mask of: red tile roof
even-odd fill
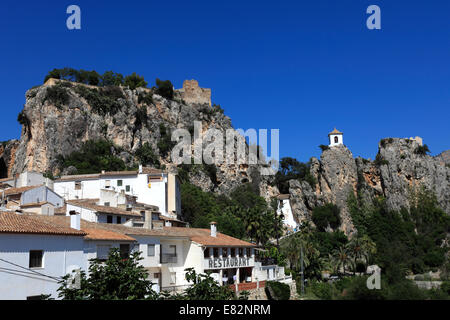
[[[70,222],[68,226],[64,226],[56,225],[44,222],[36,219],[32,216],[26,215],[21,215],[16,213],[10,212],[0,212],[0,233],[36,234],[59,235],[66,235],[83,236],[87,234],[85,232],[70,228]]]
[[[100,228],[102,224],[81,220],[81,231],[84,232],[86,240],[98,240],[121,241],[137,241],[131,237],[124,234],[108,230],[104,228]],[[56,216],[34,215],[29,216],[37,220],[57,226],[66,227],[70,226],[70,216]]]
[[[4,190],[4,194],[5,196],[10,195],[20,194],[24,192],[25,191],[33,189],[42,186],[24,186],[26,187],[10,188]]]
[[[92,210],[97,212],[110,214],[117,215],[124,215],[136,217],[141,217],[143,216],[139,213],[115,207],[113,207],[98,205],[96,203],[98,199],[83,199],[81,200],[67,200],[67,203],[76,206],[81,207]]]

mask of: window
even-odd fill
[[[110,180],[105,180],[105,188],[109,188],[110,186]]]
[[[338,143],[338,138],[336,135],[334,138],[334,142],[337,143]]]
[[[219,249],[217,248],[213,248],[213,256],[216,258],[220,257],[219,256]]]
[[[204,258],[210,258],[210,248],[205,248],[204,253]]]
[[[108,215],[107,218],[107,223],[113,223],[113,217],[110,215]]]
[[[109,207],[110,206],[110,202],[104,202],[104,206],[108,206]]]
[[[120,244],[120,254],[122,258],[128,258],[130,254],[130,245],[128,244]]]
[[[121,224],[121,216],[117,216],[116,219],[117,224]]]
[[[109,245],[97,245],[97,259],[104,261],[107,260],[111,246]]]
[[[159,273],[154,273],[153,276],[154,279],[159,279],[160,275]]]
[[[43,252],[42,250],[30,250],[29,257],[29,268],[42,268]]]
[[[251,256],[251,249],[250,248],[246,248],[246,252],[248,258],[249,257]]]
[[[123,180],[117,180],[117,186],[122,186],[123,184]]]
[[[75,181],[75,190],[80,190],[81,188],[81,181]]]
[[[155,244],[148,244],[148,254],[149,258],[151,256],[155,256]]]
[[[223,248],[222,251],[222,256],[224,257],[228,257],[228,248]]]
[[[130,192],[130,185],[126,185],[125,190],[126,188],[126,192]]]
[[[152,220],[154,220],[158,221],[159,219],[159,214],[157,213],[152,213]]]
[[[240,258],[241,257],[243,256],[243,248],[239,248],[238,250]]]
[[[169,245],[169,251],[175,255],[176,255],[176,245]]]
[[[170,284],[176,284],[176,274],[175,272],[171,272],[170,275]]]
[[[235,248],[231,248],[231,257],[235,257],[236,255],[236,253]]]

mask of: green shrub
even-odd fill
[[[124,78],[122,74],[113,72],[114,71],[107,71],[102,75],[101,80],[101,85],[104,86],[118,86],[123,85],[124,81]]]
[[[333,298],[333,291],[334,287],[332,283],[321,282],[314,280],[310,282],[306,288],[306,293],[308,294],[312,294],[318,298],[324,300],[332,300]]]
[[[59,163],[62,169],[73,166],[77,169],[77,174],[82,174],[97,173],[103,170],[110,171],[119,171],[127,169],[124,163],[120,158],[114,155],[120,151],[110,142],[105,140],[88,140],[81,146],[80,150],[72,152],[69,156],[65,157],[61,156],[58,157]]]
[[[319,148],[323,151],[329,150],[330,149],[329,146],[321,144],[320,146],[319,144]]]
[[[374,164],[378,166],[384,165],[388,165],[389,163],[389,161],[382,158],[381,154],[377,154],[375,159]]]
[[[27,125],[29,124],[29,120],[26,115],[24,111],[23,110],[18,114],[17,121],[22,125]]]
[[[151,105],[153,102],[152,94],[150,93],[142,92],[144,93],[139,94],[138,98],[138,102],[139,104],[142,103],[149,105]]]
[[[427,145],[425,144],[422,146],[418,146],[415,151],[416,154],[423,155],[427,155],[425,154],[430,153],[430,151]]]
[[[166,157],[175,145],[176,144],[175,142],[171,140],[171,135],[170,130],[169,130],[161,123],[159,127],[160,131],[160,139],[157,144],[159,151],[161,156]]]
[[[314,208],[312,214],[312,219],[314,223],[320,231],[325,231],[329,225],[332,229],[336,229],[341,224],[340,216],[340,210],[336,205],[332,204],[326,204],[326,205]]]
[[[144,77],[138,75],[134,72],[130,75],[125,77],[124,81],[124,85],[129,87],[132,91],[133,90],[139,87],[147,87],[147,83],[148,84],[145,80]]]
[[[103,88],[93,89],[82,86],[75,86],[75,92],[84,98],[91,107],[93,112],[102,115],[109,114],[113,114],[117,112],[120,108],[120,104],[118,101],[118,99],[124,98],[122,91],[119,87],[110,86]]]
[[[150,146],[148,142],[145,142],[143,146],[136,150],[135,155],[138,159],[141,164],[145,166],[149,165],[158,168],[160,167],[160,162],[158,158],[155,154],[153,150]]]
[[[170,100],[173,99],[173,86],[170,80],[166,80],[164,81],[157,78],[156,81],[156,85],[157,87],[156,92],[157,94]]]
[[[44,98],[44,102],[48,100],[49,102],[53,104],[59,109],[61,109],[63,105],[66,105],[69,101],[70,97],[67,91],[64,87],[64,84],[59,83],[54,85],[47,88],[46,97]]]
[[[306,181],[310,184],[313,189],[316,183],[316,179],[314,177],[310,172],[311,162],[305,163],[299,162],[297,159],[289,157],[285,157],[280,160],[280,164],[278,172],[276,173],[274,182],[277,187],[281,193],[289,193],[289,180],[296,179],[300,181]]]
[[[290,289],[289,285],[279,282],[272,281],[268,281],[266,282],[266,286],[265,288],[266,294],[269,300],[289,300],[290,296]]]
[[[440,287],[440,291],[441,290],[446,293],[446,294],[450,296],[450,281],[443,281]]]

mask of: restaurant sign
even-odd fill
[[[213,258],[205,259],[205,269],[215,269],[234,268],[245,267],[254,266],[253,259],[252,259],[248,257],[225,257],[223,258]]]

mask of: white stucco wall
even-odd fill
[[[329,142],[330,142],[329,146],[334,146],[343,144],[343,135],[341,134],[333,134],[329,136]],[[339,142],[335,143],[335,137],[339,138],[338,139],[338,141]]]
[[[277,213],[280,214],[282,213],[284,217],[283,222],[285,225],[293,229],[297,228],[297,224],[294,218],[292,210],[289,199],[284,199],[279,201]]]
[[[0,234],[0,258],[29,269],[29,250],[43,250],[43,267],[33,269],[34,271],[54,277],[62,277],[75,267],[82,267],[84,259],[83,254],[83,237],[79,236],[62,236],[15,234]],[[0,260],[0,300],[25,299],[29,296],[34,296],[44,294],[51,294],[53,298],[57,298],[57,289],[59,286],[57,281],[38,275],[24,269],[12,265]],[[6,268],[15,270],[17,271],[5,270]]]
[[[137,196],[137,201],[146,204],[158,206],[160,213],[167,215],[167,202],[166,195],[167,175],[165,174],[162,181],[151,181],[151,187],[148,186],[148,174],[136,174],[138,175],[108,176],[103,176],[97,179],[91,179],[81,180],[81,190],[75,190],[75,180],[69,181],[61,181],[55,180],[54,187],[55,192],[68,200],[79,199],[93,199],[100,198],[100,190],[105,188],[106,181],[109,180],[110,184],[109,190],[113,190],[117,192],[124,190],[126,194],[130,195]],[[177,207],[181,207],[179,187],[177,193]],[[117,186],[117,180],[122,180],[122,186]],[[126,185],[130,185],[130,191],[126,192]]]
[[[61,196],[67,200],[82,199],[94,199],[100,197],[100,183],[99,179],[87,179],[81,181],[81,190],[75,190],[75,180],[67,181],[63,181],[55,180],[54,185],[54,191]]]
[[[94,222],[99,222],[98,217],[94,210],[92,210],[78,206],[73,205],[68,203],[66,206],[66,216],[70,216],[70,211],[74,211],[78,213],[80,213],[80,218],[87,221]]]
[[[56,207],[62,207],[64,203],[64,199],[59,195],[50,189],[45,186],[34,188],[23,192],[20,201],[22,206],[23,204],[36,203],[46,201],[52,204]]]

